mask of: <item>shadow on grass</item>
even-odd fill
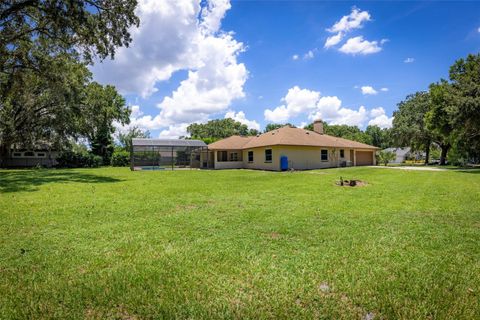
[[[468,168],[470,169],[452,169],[452,171],[464,173],[476,174],[480,174],[480,169],[472,169]]]
[[[16,192],[23,191],[37,191],[39,186],[50,183],[86,183],[90,184],[95,183],[112,183],[122,181],[122,180],[115,178],[91,174],[82,172],[82,173],[69,170],[63,170],[59,171],[51,170],[16,170],[14,171],[6,171],[0,172],[0,193]]]

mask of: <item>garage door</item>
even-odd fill
[[[357,166],[368,165],[373,165],[373,152],[369,151],[356,151],[356,164]]]

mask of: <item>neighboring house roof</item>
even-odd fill
[[[332,136],[298,128],[294,128],[287,126],[256,136],[248,137],[233,136],[216,142],[209,145],[209,149],[247,149],[259,147],[278,145],[307,146],[325,147],[346,148],[358,148],[375,150],[379,148],[373,146],[350,140]]]
[[[207,146],[203,141],[199,140],[193,140],[171,139],[154,139],[136,138],[132,138],[132,146],[158,146],[163,147],[161,146],[172,147],[178,146],[195,147],[205,147]]]
[[[401,148],[387,148],[382,151],[392,152],[396,154],[398,156],[405,156],[410,153],[411,148],[409,147],[405,147]]]

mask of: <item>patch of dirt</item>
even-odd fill
[[[276,239],[280,238],[280,234],[276,232],[271,232],[269,235],[270,238],[272,239]]]
[[[367,182],[360,180],[355,179],[345,180],[342,179],[336,182],[337,187],[338,186],[349,187],[359,187],[366,186],[367,184]]]

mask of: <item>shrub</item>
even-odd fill
[[[102,165],[102,159],[101,157],[87,152],[83,152],[65,151],[56,159],[59,167],[74,168],[83,168],[88,167],[93,168],[98,167]]]
[[[121,167],[129,166],[130,164],[130,153],[126,151],[116,150],[113,154],[111,160],[111,164],[112,166]]]
[[[377,156],[378,161],[379,163],[383,163],[386,167],[389,162],[394,160],[396,159],[396,155],[394,152],[386,151],[380,151]]]

